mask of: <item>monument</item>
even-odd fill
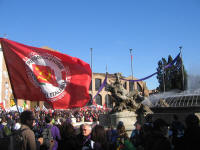
[[[140,95],[138,91],[136,90],[129,92],[124,88],[122,83],[121,82],[121,73],[115,73],[115,78],[116,76],[115,82],[110,84],[107,84],[107,90],[111,92],[111,95],[114,102],[114,107],[108,117],[110,118],[110,125],[113,125],[111,126],[116,127],[118,123],[118,122],[122,121],[124,124],[126,128],[128,134],[130,135],[131,131],[134,129],[134,125],[136,121],[138,121],[142,123],[143,121],[144,116],[152,112],[148,106],[141,103],[144,99],[144,97]]]

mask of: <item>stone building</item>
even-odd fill
[[[3,54],[1,47],[0,47],[0,95],[0,103],[4,103],[3,104],[6,109],[8,109],[14,105],[13,96],[11,85],[9,78],[9,76],[6,68],[6,64],[4,59]],[[97,93],[99,89],[105,78],[106,73],[93,73],[92,80],[89,93],[90,93],[90,98],[94,97]],[[123,84],[125,89],[127,89],[129,91],[136,89],[144,96],[149,96],[149,92],[145,82],[139,81],[141,82],[132,82],[122,81]],[[107,89],[103,88],[101,92],[96,96],[95,101],[97,104],[103,106],[106,102],[106,106],[112,108],[113,106],[111,95],[111,93],[105,90]],[[42,101],[32,101],[20,99],[18,99],[17,102],[19,106],[24,106],[24,104],[26,104],[26,108],[29,109],[31,109],[35,107],[36,106],[40,106],[41,109],[44,106],[42,105],[48,106]],[[108,74],[107,81],[109,83],[110,83],[115,81],[115,77],[114,74]],[[54,50],[45,46],[43,48],[51,50]],[[126,79],[132,79],[131,75],[130,77],[123,77]],[[88,104],[88,105],[91,104],[91,100]]]

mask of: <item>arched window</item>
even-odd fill
[[[127,82],[124,82],[123,86],[126,90],[127,88]]]
[[[113,105],[111,97],[108,93],[105,97],[105,101],[107,109],[108,108],[113,108]]]
[[[101,85],[101,79],[96,78],[95,81],[95,90],[98,91]]]
[[[140,92],[142,92],[142,88],[140,84],[137,82],[137,90]]]
[[[102,105],[102,97],[99,93],[96,97],[96,104],[101,105]]]
[[[129,82],[129,91],[133,91],[134,89],[134,82]]]

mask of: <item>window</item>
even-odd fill
[[[133,91],[134,89],[134,82],[129,82],[129,91]]]
[[[95,81],[95,90],[98,91],[101,85],[101,79],[96,78]]]
[[[105,100],[106,106],[108,108],[113,108],[113,105],[111,97],[108,93],[105,97],[106,102]]]
[[[101,105],[102,105],[102,98],[100,94],[99,93],[96,97],[96,104]]]
[[[140,84],[137,82],[137,90],[140,92],[142,92],[142,88]]]

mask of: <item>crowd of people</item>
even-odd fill
[[[0,114],[0,144],[1,148],[6,150],[6,146],[10,145],[11,143],[4,144],[6,138],[19,131],[23,139],[20,150],[180,150],[191,150],[200,148],[200,133],[199,118],[193,114],[189,114],[185,119],[185,124],[179,121],[178,117],[174,114],[173,120],[170,124],[159,118],[153,121],[151,115],[147,115],[144,122],[142,123],[138,121],[134,124],[135,128],[129,137],[126,131],[126,127],[123,122],[119,122],[115,129],[111,126],[105,127],[98,124],[98,115],[102,113],[107,113],[102,110],[96,110],[90,109],[86,110],[65,111],[51,111],[47,112],[43,111],[36,111],[26,110],[19,114],[18,112],[6,112],[2,110]],[[77,127],[73,125],[72,118],[76,118],[76,122],[81,120],[94,122],[92,124],[84,123]]]

